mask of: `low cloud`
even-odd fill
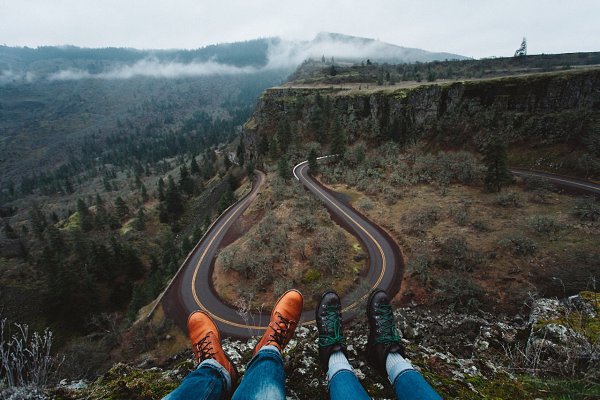
[[[389,57],[389,58],[396,57],[401,58],[406,56],[406,49],[400,47],[387,44],[379,41],[358,38],[354,38],[325,34],[320,34],[312,41],[301,42],[293,41],[286,41],[282,40],[276,43],[272,43],[269,49],[269,60],[268,67],[274,68],[296,66],[309,58],[316,59],[320,59],[323,55],[328,59],[332,57],[342,59],[361,59]]]
[[[11,70],[0,71],[0,84],[19,82],[31,82],[37,79],[46,79],[52,81],[62,81],[86,79],[128,79],[136,77],[171,78],[216,75],[250,74],[265,70],[280,69],[287,69],[291,71],[307,59],[320,59],[323,55],[328,61],[332,56],[337,60],[391,60],[395,62],[408,62],[433,60],[433,54],[419,49],[406,48],[389,44],[376,40],[361,38],[329,33],[321,33],[311,41],[297,41],[278,39],[273,39],[269,42],[266,65],[262,67],[247,66],[243,67],[220,63],[215,60],[186,62],[162,60],[155,57],[149,57],[131,64],[116,64],[105,68],[102,72],[93,73],[81,68],[67,68],[45,75],[37,76],[30,72],[18,72]]]
[[[6,84],[16,82],[22,82],[31,83],[37,79],[37,75],[30,71],[27,72],[15,71],[11,69],[0,71],[0,84]]]
[[[223,75],[246,73],[252,73],[258,70],[253,67],[238,67],[230,65],[218,63],[213,61],[203,62],[182,63],[178,62],[162,62],[156,59],[148,58],[137,62],[131,65],[127,65],[116,67],[100,73],[91,73],[87,71],[78,69],[70,69],[59,71],[48,76],[48,79],[53,81],[60,80],[69,80],[88,79],[92,78],[99,79],[128,79],[136,77],[169,78],[201,76],[222,74]]]

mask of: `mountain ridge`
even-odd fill
[[[217,74],[250,73],[265,69],[286,69],[290,72],[306,59],[317,57],[332,57],[358,63],[367,59],[382,62],[401,63],[422,62],[449,59],[466,59],[466,57],[449,53],[439,53],[382,42],[378,40],[335,33],[321,32],[313,39],[308,41],[288,40],[277,37],[262,38],[245,41],[210,45],[195,49],[149,49],[145,50],[119,47],[87,48],[69,45],[61,46],[41,46],[36,48],[0,46],[0,84],[21,83],[30,83],[38,79],[59,80],[68,80],[84,78],[127,78],[133,76],[157,76],[148,70],[158,67],[176,69],[171,75],[158,77],[176,77],[182,75],[196,76]],[[132,74],[121,75],[110,73],[131,66],[135,67]],[[79,73],[69,74],[62,71],[74,71]],[[179,70],[172,67],[178,64]]]

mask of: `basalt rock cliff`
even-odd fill
[[[277,132],[289,123],[292,143],[318,142],[326,146],[331,140],[332,131],[338,123],[350,144],[360,139],[372,145],[392,140],[405,145],[420,142],[435,150],[463,148],[479,151],[492,137],[501,137],[509,146],[512,165],[565,172],[596,179],[600,178],[600,69],[585,69],[491,79],[393,86],[356,85],[350,88],[282,87],[269,89],[264,92],[251,119],[246,123],[244,139],[253,156],[260,159],[262,143],[277,140]]]

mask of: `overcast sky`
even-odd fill
[[[518,47],[523,36],[527,37],[530,54],[584,51],[600,51],[600,0],[430,0],[294,0],[88,0],[0,0],[0,44],[29,47],[70,44],[84,47],[185,48],[196,48],[211,44],[274,36],[295,39],[311,39],[320,31],[335,32],[378,39],[394,44],[434,51],[444,51],[478,58],[490,56],[511,56]]]

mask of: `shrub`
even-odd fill
[[[408,220],[409,230],[412,233],[418,234],[423,233],[428,229],[432,227],[439,219],[439,210],[436,208],[424,208],[426,209],[419,210],[409,215],[407,219]]]
[[[413,172],[415,176],[417,183],[429,183],[433,182],[435,178],[438,173],[439,168],[438,161],[434,155],[430,154],[426,154],[424,155],[420,155],[416,157],[413,167]]]
[[[485,293],[483,289],[468,277],[463,277],[459,275],[443,276],[435,281],[436,288],[435,293],[437,302],[451,306],[453,308],[459,308],[476,309],[481,303],[481,299]]]
[[[304,274],[302,281],[303,283],[308,284],[312,283],[317,282],[321,279],[321,272],[316,269],[312,268],[309,268]]]
[[[473,221],[472,226],[472,227],[481,232],[488,232],[491,230],[485,221],[479,220]]]
[[[438,261],[442,266],[450,268],[457,269],[464,271],[472,271],[478,263],[478,258],[472,250],[470,250],[466,240],[464,237],[456,236],[452,236],[445,239],[440,245],[441,251],[440,257]]]
[[[463,226],[467,224],[469,217],[469,210],[471,205],[469,201],[464,201],[457,206],[450,209],[450,214],[452,218],[458,225]]]
[[[555,187],[552,183],[545,179],[537,176],[525,176],[524,179],[525,186],[525,190],[530,191],[535,191],[539,190],[546,191],[551,191],[555,190]]]
[[[430,261],[429,257],[423,254],[418,254],[409,260],[407,267],[411,274],[417,277],[421,282],[425,284],[429,283],[431,279],[430,274],[430,270],[432,266],[431,259]]]
[[[561,226],[553,217],[541,215],[535,215],[528,218],[527,222],[530,228],[534,229],[537,232],[543,234],[556,234],[561,228]]]
[[[31,336],[28,325],[22,324],[14,324],[17,332],[12,335],[7,326],[7,318],[0,318],[0,386],[5,385],[9,388],[29,386],[36,388],[43,388],[58,369],[61,362],[57,357],[51,355],[51,348],[54,337],[52,332],[48,328],[42,333],[34,332]]]
[[[515,255],[532,255],[536,249],[536,245],[534,241],[527,237],[517,234],[508,237],[500,241],[500,245],[509,249]]]
[[[312,245],[314,252],[310,259],[313,265],[317,270],[327,272],[332,275],[336,274],[344,264],[349,247],[349,244],[345,236],[341,231],[328,228],[320,227],[316,233]]]
[[[451,152],[446,154],[449,160],[450,166],[452,170],[452,179],[465,184],[473,184],[482,180],[484,171],[484,168],[472,153],[464,151],[457,152]]]
[[[514,192],[505,192],[507,193],[502,193],[496,196],[495,201],[496,204],[506,208],[511,207],[516,207],[514,208],[522,207],[523,203],[521,197],[518,193]]]
[[[367,197],[363,197],[358,203],[359,208],[360,208],[367,211],[372,210],[374,206],[373,202]]]
[[[318,224],[317,220],[313,214],[305,213],[304,210],[300,210],[300,212],[296,218],[298,225],[303,232],[311,232],[315,229]]]
[[[383,191],[383,196],[384,202],[388,205],[394,205],[401,197],[400,193],[396,190],[387,186],[385,186],[382,191]]]
[[[600,220],[600,208],[597,201],[592,197],[582,197],[576,199],[572,208],[571,212],[574,216],[583,221],[596,221]]]
[[[529,197],[529,201],[539,204],[549,204],[551,201],[550,194],[552,193],[548,190],[538,189],[540,190],[533,190],[530,195]]]
[[[236,259],[237,248],[232,247],[228,247],[220,251],[218,255],[218,261],[222,266],[225,272],[226,272],[234,268],[235,263]]]

